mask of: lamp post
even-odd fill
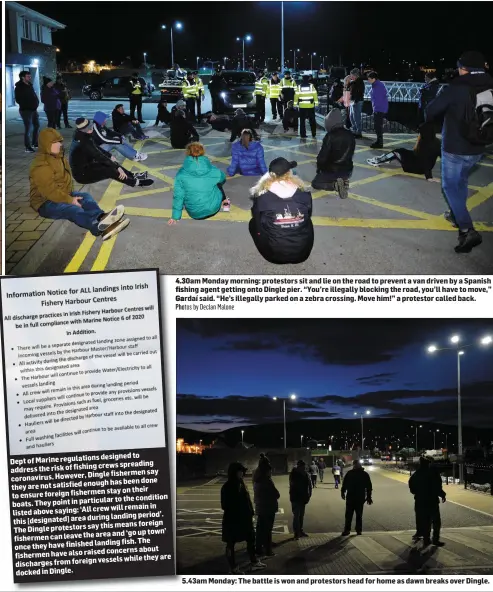
[[[424,426],[420,425],[416,425],[415,428],[415,445],[416,455],[418,452],[418,428],[422,428]],[[411,427],[413,427],[412,425]]]
[[[450,343],[454,346],[440,348],[435,345],[430,345],[427,349],[428,353],[432,354],[439,351],[455,351],[457,362],[457,398],[458,420],[458,448],[457,446],[459,461],[459,481],[463,483],[463,466],[462,457],[463,451],[462,428],[461,390],[461,358],[465,353],[464,349],[472,347],[474,344],[459,345],[461,340],[460,336],[456,334],[450,338]],[[479,340],[479,345],[488,346],[492,344],[493,340],[492,335],[487,335]]]
[[[301,435],[300,440],[300,446],[303,447],[303,435]]]
[[[196,58],[196,69],[199,70],[199,59],[201,58],[197,57]]]
[[[360,415],[361,425],[361,453],[363,453],[364,447],[364,432],[363,417],[363,413],[354,412],[355,417],[356,416]],[[366,410],[365,413],[366,415],[370,415],[370,410]]]
[[[237,37],[237,41],[242,41],[242,65],[244,71],[245,69],[245,41],[251,41],[252,37],[249,35],[245,35],[242,37]]]
[[[223,58],[224,62],[224,68],[226,68],[226,63],[228,58],[226,57]]]
[[[144,66],[147,72],[147,60],[146,62],[147,53],[145,52],[143,53],[144,61]]]
[[[173,68],[174,64],[174,46],[173,33],[173,29],[175,28],[180,31],[183,27],[183,26],[181,22],[176,22],[170,26],[170,30],[171,52],[171,65]],[[167,25],[162,25],[161,28],[163,30],[167,29]]]
[[[287,447],[287,443],[286,424],[286,398],[282,398],[283,404],[283,413],[284,433],[284,449],[288,448]],[[290,400],[295,400],[297,395],[293,394],[292,393],[289,397]],[[274,402],[280,399],[277,397],[273,397]]]
[[[429,431],[433,433],[433,450],[436,450],[436,433],[439,432],[439,429],[435,430],[437,431],[432,430]]]
[[[315,52],[310,55],[310,62],[311,68],[310,68],[313,72],[313,57],[317,55],[316,52]]]
[[[296,70],[296,53],[300,51],[299,49],[293,49],[293,72],[297,71]]]
[[[241,442],[243,446],[244,443],[244,430],[241,430]]]

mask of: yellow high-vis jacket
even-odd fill
[[[309,84],[302,84],[298,86],[296,91],[294,100],[294,104],[300,108],[313,108],[319,104],[317,92],[313,84],[307,83]]]

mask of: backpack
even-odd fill
[[[471,91],[462,127],[462,133],[463,137],[473,144],[486,146],[493,143],[493,88],[482,92]]]

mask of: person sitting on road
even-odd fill
[[[252,217],[249,224],[249,231],[260,254],[268,261],[275,264],[300,263],[307,260],[312,250],[314,241],[314,232],[311,218],[312,212],[312,198],[304,182],[293,174],[292,170],[297,166],[297,162],[289,162],[283,158],[277,158],[270,163],[269,170],[250,191],[253,198],[253,205],[251,209]]]
[[[240,139],[232,145],[232,160],[230,165],[227,170],[228,177],[237,174],[248,176],[261,176],[268,172],[264,157],[264,150],[260,142],[253,140],[253,132],[249,128],[242,131]]]
[[[172,211],[172,218],[167,221],[171,226],[181,219],[183,207],[192,219],[202,220],[213,216],[218,213],[223,202],[228,202],[222,187],[226,180],[225,173],[211,164],[210,160],[205,155],[205,147],[196,141],[187,146],[185,161],[175,177]]]
[[[284,112],[283,117],[283,128],[285,132],[288,132],[291,127],[296,134],[298,132],[299,114],[299,109],[294,107],[294,101],[290,100],[287,104],[287,107]]]
[[[255,140],[257,141],[261,139],[260,138],[255,130],[256,123],[250,118],[246,114],[243,110],[240,108],[235,111],[235,114],[231,122],[231,133],[230,142],[234,142],[238,138],[240,137],[243,130],[246,129],[251,129]]]
[[[35,212],[41,217],[54,220],[67,220],[88,231],[95,236],[100,236],[105,241],[120,232],[129,225],[129,220],[124,217],[124,206],[118,205],[109,212],[104,212],[88,192],[74,192],[74,182],[69,164],[63,149],[63,136],[53,128],[47,128],[42,130],[39,136],[39,151],[31,164],[29,176],[30,184],[30,203]]]
[[[327,191],[337,190],[340,198],[344,199],[348,197],[349,179],[353,170],[353,157],[355,149],[355,136],[344,127],[341,111],[333,108],[325,118],[325,128],[327,133],[323,140],[322,146],[317,157],[317,173],[312,182],[312,188]]]
[[[138,152],[127,143],[123,135],[106,127],[106,121],[110,117],[103,112],[99,111],[94,114],[93,121],[94,125],[93,127],[94,131],[93,138],[94,142],[98,147],[107,152],[115,150],[121,154],[126,158],[136,161],[142,161],[147,159],[147,154]]]
[[[138,173],[134,174],[121,166],[114,157],[97,146],[93,140],[93,124],[85,118],[77,118],[76,123],[76,130],[70,150],[70,165],[75,180],[79,183],[84,185],[98,182],[104,180],[113,179],[131,187],[152,185],[155,181],[147,178],[147,172]]]
[[[425,122],[420,127],[417,142],[413,150],[403,148],[399,148],[378,157],[367,159],[367,163],[373,166],[377,167],[395,160],[399,162],[404,172],[424,175],[426,180],[431,181],[436,181],[433,177],[432,171],[441,152],[441,141],[436,137],[435,126],[433,122]]]
[[[124,136],[131,136],[136,139],[141,140],[150,138],[143,131],[139,122],[137,119],[133,119],[129,114],[125,113],[124,104],[117,104],[112,113],[113,130]]]
[[[187,120],[185,110],[177,109],[170,123],[170,138],[171,144],[174,149],[183,149],[192,142],[198,142],[199,138],[199,134],[191,123]]]
[[[232,125],[231,118],[226,114],[221,114],[217,115],[212,112],[204,114],[205,121],[211,126],[213,130],[223,132],[227,131],[232,129]]]
[[[157,115],[155,123],[155,126],[158,126],[160,122],[163,123],[163,127],[170,124],[171,118],[171,113],[169,112],[167,107],[168,105],[167,101],[165,97],[161,96],[157,109]]]

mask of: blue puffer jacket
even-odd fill
[[[253,141],[249,143],[248,148],[244,147],[240,141],[236,141],[232,146],[232,159],[231,164],[227,170],[228,175],[232,176],[238,173],[247,176],[263,176],[268,170],[265,163],[264,156],[264,151],[260,142]]]

